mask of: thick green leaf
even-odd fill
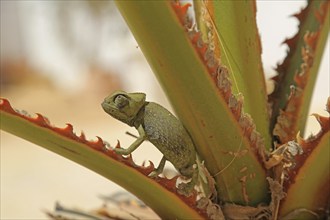
[[[112,150],[106,150],[102,139],[98,138],[98,141],[94,142],[87,141],[84,136],[78,137],[72,131],[72,126],[68,124],[66,128],[60,128],[52,127],[43,116],[40,115],[36,118],[31,118],[18,114],[12,109],[7,101],[2,99],[0,103],[1,129],[22,138],[69,159],[85,167],[90,169],[116,183],[134,194],[142,200],[160,216],[165,219],[198,219],[203,218],[199,212],[194,207],[195,199],[183,197],[175,193],[175,180],[158,179],[163,185],[148,177],[147,174],[153,170],[153,166],[147,167],[141,167],[134,164],[131,158],[124,158],[115,154]],[[168,188],[164,187],[166,183],[172,186]]]
[[[253,119],[257,129],[265,140],[268,148],[272,145],[269,129],[269,116],[267,108],[267,96],[261,58],[261,45],[256,23],[256,6],[255,1],[205,1],[205,3],[198,2],[199,6],[205,8],[196,12],[203,11],[204,16],[197,16],[199,25],[205,36],[212,33],[214,44],[218,47],[221,58],[221,62],[229,68],[233,84],[233,89],[236,93],[239,92],[244,95],[244,111],[250,114]],[[205,22],[212,24],[210,29],[205,27]],[[199,7],[195,7],[197,10]]]
[[[189,38],[199,38],[192,30],[189,34],[183,24],[185,11],[181,7],[176,8],[177,13],[184,15],[178,17],[174,9],[173,2],[167,1],[115,1],[118,7],[129,26],[145,56],[164,89],[177,114],[189,132],[199,153],[205,161],[207,167],[216,180],[219,197],[225,201],[255,205],[261,202],[267,202],[267,191],[266,172],[260,163],[255,145],[249,139],[253,129],[250,123],[244,131],[239,123],[240,111],[237,118],[228,106],[228,102],[222,95],[203,57],[203,49],[207,49],[207,45],[197,45]]]

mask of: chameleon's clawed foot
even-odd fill
[[[148,175],[149,177],[154,178],[159,177],[157,176],[163,172],[166,160],[167,159],[163,156],[160,162],[160,163],[157,168]]]
[[[127,155],[130,154],[126,152],[126,149],[122,148],[114,148],[113,150],[116,154],[123,155]]]
[[[163,172],[161,171],[160,171],[157,169],[155,169],[155,170],[151,172],[148,176],[152,178],[154,178],[159,177],[157,176]]]
[[[178,190],[179,194],[181,194],[188,197],[188,196],[192,195],[193,191],[195,187],[198,182],[198,171],[193,167],[194,171],[191,177],[191,178],[190,182],[186,183],[180,183],[178,186]]]
[[[191,182],[187,182],[189,183],[180,183],[178,186],[178,190],[179,194],[186,196],[186,197],[191,196],[195,185]]]

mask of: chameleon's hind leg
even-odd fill
[[[191,178],[190,182],[186,183],[180,183],[178,186],[178,192],[183,195],[188,196],[190,196],[191,195],[194,188],[198,183],[198,170],[196,166],[194,165],[190,168],[194,170],[192,170]]]

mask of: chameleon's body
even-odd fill
[[[182,174],[186,176],[190,176],[192,175],[190,167],[195,163],[196,159],[196,155],[193,143],[189,135],[178,119],[173,116],[170,112],[161,106],[155,103],[151,102],[146,102],[143,111],[143,120],[140,122],[146,134],[146,138],[161,151],[165,158],[171,162],[178,171]]]
[[[117,91],[106,98],[102,104],[104,110],[113,117],[131,126],[134,126],[138,131],[140,135],[132,145],[126,149],[118,148],[114,149],[116,153],[126,155],[132,153],[144,140],[148,140],[161,151],[163,157],[157,169],[149,175],[153,177],[158,176],[163,170],[166,160],[170,161],[179,172],[184,176],[192,179],[189,185],[191,189],[196,183],[200,174],[196,162],[196,153],[193,142],[188,133],[179,120],[166,109],[158,104],[151,102],[147,102],[145,99],[146,95],[143,93],[128,93],[121,91]]]

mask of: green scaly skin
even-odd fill
[[[154,146],[158,148],[163,155],[161,162],[158,166],[149,176],[152,177],[156,177],[163,172],[166,161],[170,161],[183,177],[191,178],[191,180],[184,188],[184,194],[189,194],[200,179],[204,179],[198,169],[196,158],[196,151],[192,140],[188,133],[180,121],[166,109],[157,103],[145,101],[146,95],[143,93],[127,93],[123,91],[117,91],[105,98],[102,104],[104,111],[113,117],[131,126],[133,126],[139,131],[139,136],[127,149],[119,148],[115,148],[114,150],[117,154],[126,155],[130,154],[146,140],[150,141]]]

